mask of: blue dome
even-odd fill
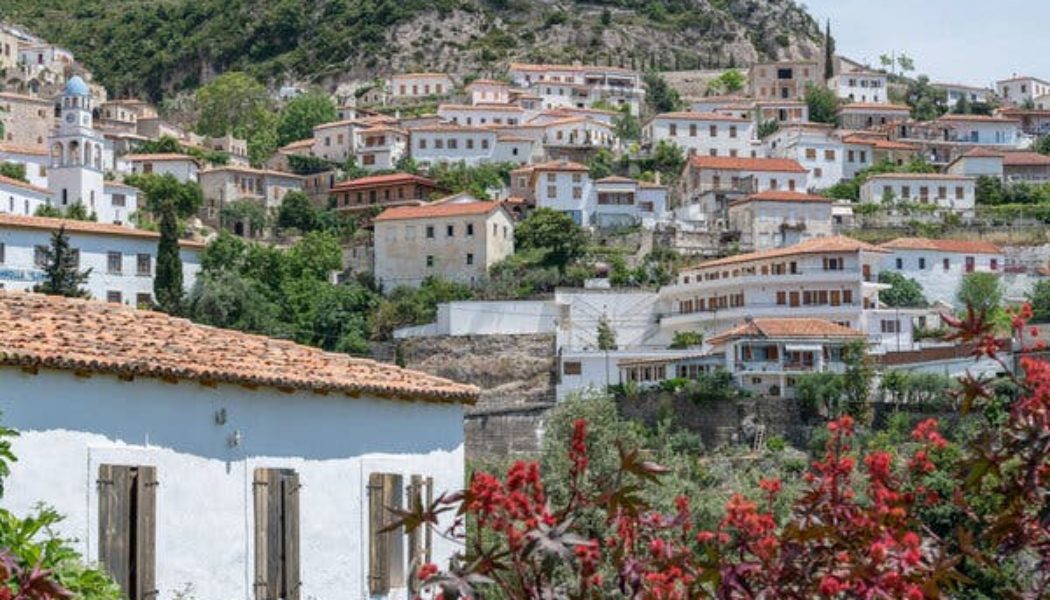
[[[68,96],[90,96],[90,89],[81,77],[77,76],[74,76],[69,79],[64,89],[63,95]]]

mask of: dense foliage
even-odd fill
[[[71,297],[86,298],[90,295],[87,289],[82,287],[91,273],[91,268],[84,271],[79,270],[79,253],[71,247],[69,237],[65,231],[65,227],[61,226],[58,230],[51,233],[50,244],[44,251],[44,279],[32,288],[34,292],[52,295]]]
[[[893,271],[884,270],[879,273],[879,283],[888,284],[892,287],[879,293],[879,299],[889,307],[923,307],[927,305],[921,285],[915,280]]]
[[[570,262],[582,255],[587,242],[586,235],[582,228],[567,214],[547,208],[540,208],[531,212],[527,218],[518,224],[515,230],[515,248],[524,251],[534,251],[543,253],[542,263],[564,271]]]

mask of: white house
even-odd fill
[[[470,103],[475,105],[480,104],[506,104],[510,103],[510,85],[504,82],[487,79],[478,79],[471,82],[465,86],[465,90],[470,99]]]
[[[898,238],[879,246],[890,252],[883,261],[882,270],[893,271],[915,280],[922,286],[925,299],[930,303],[940,302],[958,306],[957,292],[966,274],[976,272],[1000,274],[1005,263],[1004,252],[991,242],[916,238]]]
[[[198,183],[199,177],[200,165],[194,157],[185,154],[171,153],[133,154],[125,154],[117,162],[122,163],[126,172],[134,174],[146,174],[171,175],[181,182],[189,182]]]
[[[514,225],[511,216],[499,202],[481,201],[466,194],[460,194],[436,201],[415,206],[389,207],[374,219],[374,274],[376,282],[389,292],[401,286],[417,287],[431,276],[469,285],[481,283],[487,276],[489,268],[514,253]]]
[[[48,153],[43,145],[38,148],[34,146],[23,146],[7,143],[0,143],[0,162],[6,162],[24,165],[27,181],[32,185],[43,188],[48,187],[47,171],[50,164]]]
[[[878,72],[864,70],[866,71],[853,71],[840,73],[828,81],[828,87],[837,94],[839,98],[850,102],[873,103],[888,103],[887,84],[887,74]]]
[[[943,126],[947,129],[947,141],[962,142],[972,144],[1013,147],[1017,147],[1021,140],[1020,121],[1012,118],[981,115],[959,115],[947,114],[937,118],[936,123]]]
[[[908,120],[912,114],[909,106],[886,103],[862,102],[852,102],[840,106],[837,112],[838,123],[842,128],[852,130],[867,130],[883,128],[885,125]]]
[[[45,251],[50,245],[52,234],[63,227],[76,254],[80,271],[91,270],[84,286],[93,298],[135,306],[150,306],[153,300],[153,285],[159,239],[159,233],[96,222],[46,218],[0,213],[0,288],[8,290],[29,290],[44,279]],[[192,289],[200,269],[200,254],[204,247],[203,243],[185,240],[180,242],[180,255],[183,265],[183,283],[187,292]]]
[[[366,128],[358,129],[355,133],[355,147],[354,154],[357,164],[368,171],[380,170],[391,170],[395,168],[399,160],[405,155],[409,136],[405,131],[390,126],[377,124]]]
[[[509,162],[523,164],[529,161],[534,151],[535,142],[490,127],[470,126],[451,124],[438,124],[414,128],[411,132],[410,155],[421,165],[462,162],[472,166],[485,163]]]
[[[970,104],[977,103],[985,103],[990,101],[994,96],[995,92],[991,89],[960,84],[946,83],[930,83],[931,87],[943,90],[946,94],[948,108],[955,108],[959,101],[965,98]]]
[[[679,217],[706,227],[716,226],[728,219],[727,209],[730,201],[752,194],[769,190],[804,191],[808,189],[808,170],[795,160],[784,158],[745,158],[693,156],[687,162],[679,183],[680,190],[676,212]]]
[[[845,145],[839,137],[834,135],[831,126],[818,124],[796,124],[783,127],[774,134],[764,140],[769,157],[794,159],[808,170],[808,188],[815,190],[826,189],[844,180],[844,161]]]
[[[729,229],[741,232],[740,246],[750,250],[762,250],[793,245],[808,239],[832,235],[832,200],[828,198],[799,192],[777,191],[770,190],[748,196],[730,203],[728,209]]]
[[[464,105],[460,104],[443,104],[438,107],[437,113],[440,118],[449,122],[462,125],[506,125],[510,126],[517,125],[523,122],[524,110],[519,106],[512,104],[487,104]]]
[[[980,147],[976,147],[961,155],[949,164],[947,168],[947,173],[957,175],[973,177],[988,176],[1002,179],[1004,175],[1004,153]]]
[[[750,156],[751,142],[754,134],[752,122],[738,117],[713,113],[673,112],[655,115],[644,125],[643,134],[646,140],[654,146],[662,141],[670,142],[684,149],[688,154],[703,156],[745,157]]]
[[[560,65],[511,63],[507,74],[515,86],[532,92],[541,98],[543,108],[550,109],[564,107],[589,108],[600,101],[617,106],[626,106],[634,116],[639,114],[647,92],[640,73],[617,67],[590,65]]]
[[[27,183],[22,181],[0,176],[0,213],[28,216],[34,215],[40,207],[51,203],[51,195],[50,190]]]
[[[174,600],[187,592],[208,599],[411,598],[416,594],[415,570],[424,562],[446,563],[457,548],[439,535],[408,535],[380,530],[397,520],[388,508],[407,508],[464,486],[463,405],[475,402],[477,388],[367,360],[300,346],[290,342],[194,324],[186,320],[99,302],[21,293],[0,293],[0,398],[5,425],[20,431],[12,447],[16,457],[1,506],[21,515],[43,501],[66,517],[55,529],[89,561],[98,563],[112,574],[128,598]],[[452,517],[442,516],[437,526],[447,528]]]
[[[975,210],[975,178],[949,174],[927,173],[885,173],[872,176],[860,188],[860,201],[866,203],[876,203],[888,200],[925,204],[935,204],[939,210],[957,214],[967,217],[973,217]]]
[[[387,85],[390,98],[397,100],[412,100],[446,96],[452,93],[454,89],[454,83],[446,73],[405,73],[391,76]]]
[[[577,224],[590,226],[597,199],[593,189],[593,182],[590,177],[588,166],[569,161],[560,160],[532,165],[530,183],[536,207],[550,208],[570,215]]]
[[[1019,105],[1044,95],[1050,94],[1050,82],[1040,78],[1028,76],[1016,76],[996,82],[996,90],[1000,98],[1007,102]]]
[[[343,164],[353,153],[355,148],[355,132],[360,126],[356,120],[343,120],[321,124],[314,126],[311,150],[310,154],[323,159]]]
[[[67,83],[61,97],[61,119],[59,127],[49,137],[51,159],[48,174],[48,185],[57,207],[64,210],[77,203],[81,203],[90,212],[96,213],[100,221],[113,222],[104,193],[104,173],[111,163],[112,157],[104,137],[95,131],[92,124],[92,99],[90,89],[80,77],[74,76]]]

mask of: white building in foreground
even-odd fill
[[[133,306],[150,306],[153,301],[153,288],[159,233],[103,223],[6,214],[0,212],[0,290],[30,290],[44,279],[45,250],[49,248],[52,234],[64,226],[73,249],[77,251],[80,271],[91,270],[84,286],[93,298]],[[200,269],[200,254],[204,248],[204,243],[182,240],[180,254],[183,264],[183,283],[187,292],[192,289]]]
[[[931,304],[939,302],[958,306],[957,295],[960,285],[967,274],[977,272],[1002,274],[1006,256],[999,247],[991,242],[918,238],[899,238],[879,246],[891,253],[886,256],[882,266],[883,270],[897,272],[916,281],[922,286],[925,299]]]
[[[464,486],[463,405],[476,401],[477,388],[371,361],[300,346],[290,342],[201,326],[165,315],[97,302],[19,293],[0,293],[0,404],[6,425],[21,432],[12,445],[16,456],[0,507],[23,515],[43,501],[65,516],[55,533],[72,540],[77,550],[112,573],[130,599],[175,600],[190,583],[192,596],[203,599],[383,598],[402,600],[415,596],[413,574],[424,560],[445,565],[456,547],[438,535],[405,535],[399,530],[380,532],[395,519],[386,508],[407,506]],[[448,527],[452,517],[442,516],[440,528]]]
[[[972,217],[975,212],[975,177],[935,173],[886,173],[872,176],[860,187],[860,202],[868,203],[903,202],[930,206],[936,210],[945,213],[953,213],[965,217]]]

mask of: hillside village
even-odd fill
[[[415,597],[415,569],[453,554],[449,539],[390,535],[381,504],[409,507],[461,485],[466,460],[501,459],[540,451],[549,411],[582,393],[609,392],[643,422],[658,420],[655,396],[723,376],[740,399],[731,416],[697,413],[694,424],[706,447],[762,448],[767,439],[796,436],[793,419],[817,374],[852,375],[861,352],[876,382],[906,375],[1000,375],[1024,340],[1013,339],[975,364],[971,341],[946,336],[953,316],[976,304],[990,313],[1031,300],[1037,317],[1050,318],[1050,75],[1006,73],[986,89],[933,81],[906,63],[865,65],[828,51],[812,60],[767,60],[703,73],[703,85],[678,85],[687,74],[608,65],[512,63],[501,73],[393,72],[349,90],[288,84],[267,88],[243,73],[222,73],[196,91],[195,121],[141,98],[112,95],[72,53],[9,23],[0,30],[0,311],[10,330],[0,337],[0,391],[40,396],[38,406],[4,404],[4,420],[22,428],[51,423],[17,442],[26,464],[55,473],[33,481],[17,466],[4,505],[27,511],[44,496],[68,516],[71,537],[111,531],[83,552],[104,565],[130,599],[169,598],[169,589],[189,580],[204,599],[241,595],[248,578],[255,598]],[[213,576],[203,559],[161,560],[186,548],[176,535],[214,542],[228,573]],[[161,534],[163,516],[127,528],[128,510],[159,510],[166,505],[202,518]],[[79,274],[80,300],[36,295],[62,267]],[[145,441],[120,415],[138,394],[169,416],[146,416]],[[338,516],[340,495],[361,515],[350,533],[335,530],[317,515]],[[215,487],[210,506],[165,483],[183,476]],[[82,481],[86,447],[90,482],[66,487],[72,502],[52,497],[57,476]],[[97,400],[96,416],[70,400],[80,388]],[[347,406],[330,402],[341,393],[360,400]],[[353,565],[348,580],[332,575],[339,566]],[[99,429],[75,432],[77,417]],[[394,421],[402,435],[380,435]]]

